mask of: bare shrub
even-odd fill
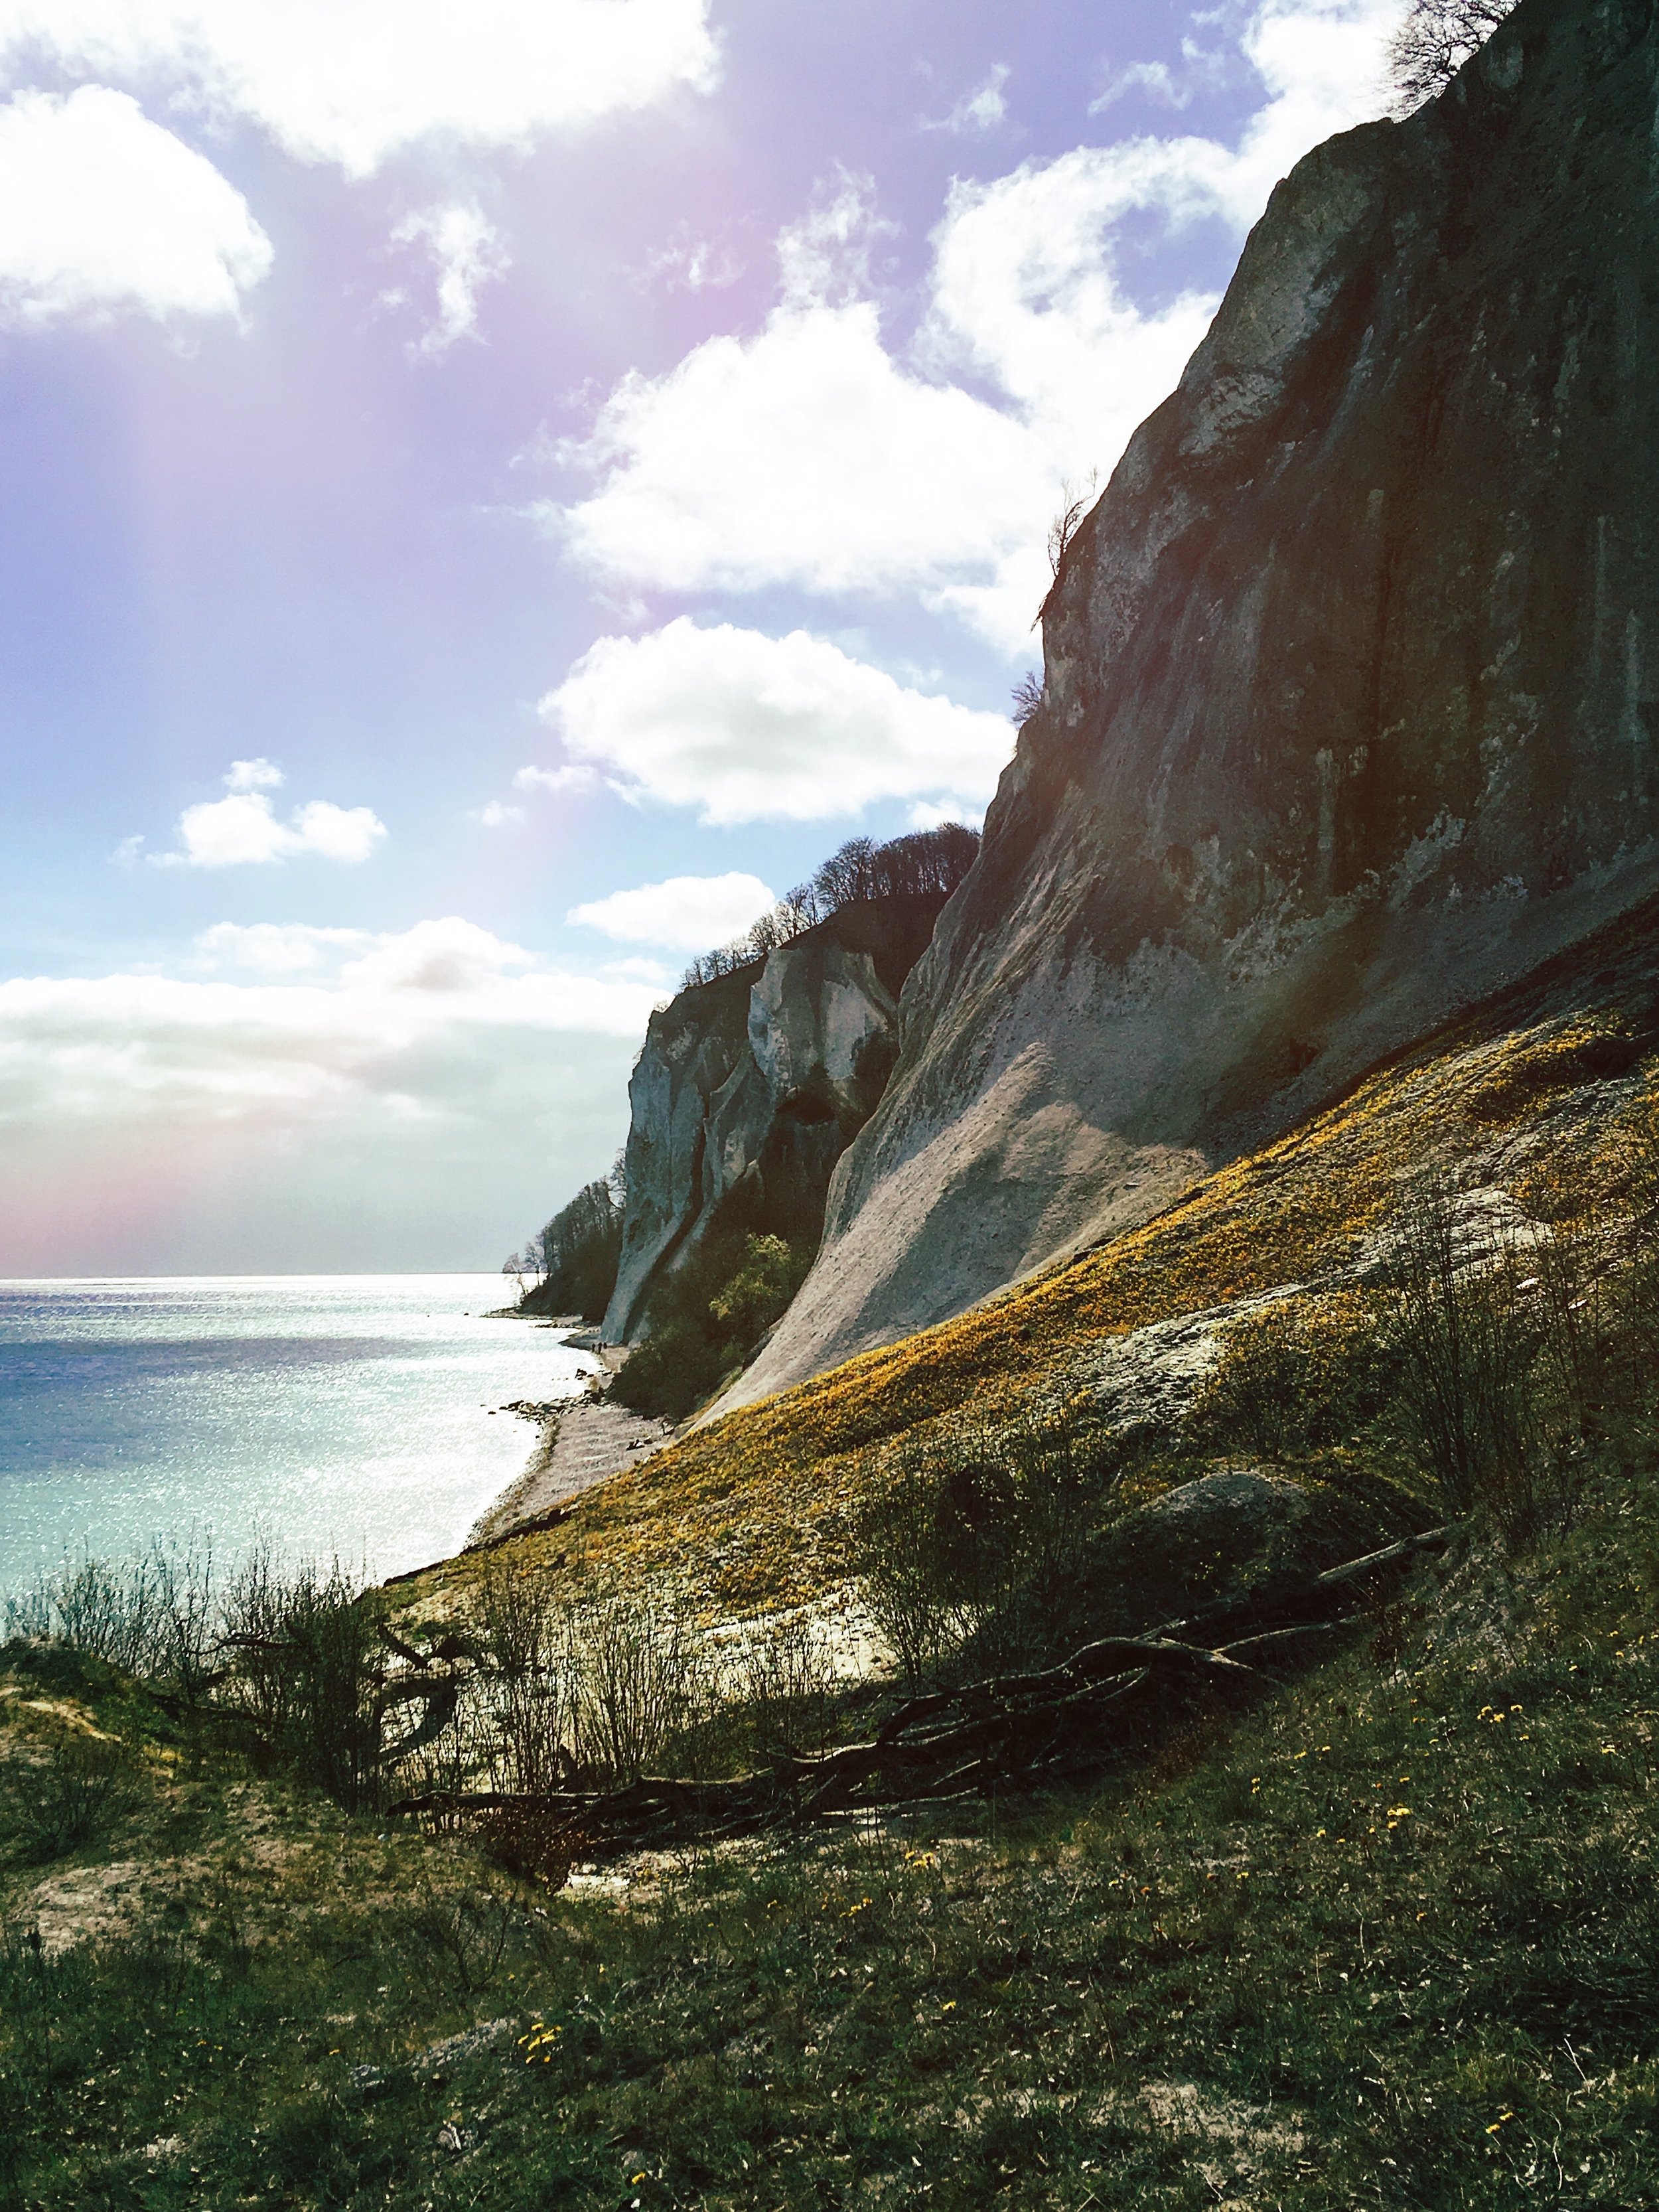
[[[942,1567],[935,1540],[945,1469],[939,1464],[907,1457],[861,1498],[854,1510],[852,1556],[865,1603],[879,1633],[896,1656],[913,1692],[929,1685],[940,1672],[947,1656],[963,1641],[972,1622]]]
[[[1608,1243],[1603,1222],[1523,1226],[1469,1210],[1444,1176],[1429,1175],[1413,1187],[1393,1237],[1390,1253],[1391,1340],[1399,1362],[1398,1410],[1401,1425],[1447,1505],[1457,1514],[1484,1509],[1511,1543],[1529,1542],[1571,1517],[1589,1454],[1605,1435],[1607,1398],[1620,1351],[1615,1308],[1607,1289]]]
[[[665,1588],[633,1594],[613,1587],[583,1597],[570,1615],[572,1688],[571,1734],[576,1763],[587,1778],[602,1787],[623,1787],[647,1772],[674,1740],[694,1735],[713,1705],[714,1685],[706,1649],[678,1595]]]
[[[33,1762],[13,1761],[8,1775],[9,1825],[25,1856],[39,1861],[53,1861],[103,1834],[130,1810],[137,1795],[137,1778],[132,1758],[124,1743],[78,1734],[58,1738]]]
[[[1446,1178],[1431,1174],[1417,1183],[1394,1231],[1389,1256],[1395,1345],[1401,1358],[1400,1409],[1408,1437],[1419,1446],[1429,1472],[1449,1508],[1465,1514],[1498,1489],[1515,1487],[1517,1462],[1530,1459],[1536,1448],[1528,1372],[1535,1348],[1535,1332],[1522,1325],[1517,1294],[1525,1273],[1511,1230],[1468,1216]]]
[[[574,1865],[590,1847],[590,1839],[581,1826],[552,1808],[538,1804],[515,1804],[490,1808],[471,1816],[467,1825],[477,1846],[498,1864],[526,1880],[544,1882],[555,1891],[563,1887]]]
[[[284,1566],[268,1540],[257,1543],[227,1587],[224,1641],[239,1659],[226,1696],[249,1720],[258,1748],[349,1808],[378,1802],[382,1785],[382,1721],[386,1653],[379,1632],[386,1606],[382,1595],[335,1560],[326,1570],[311,1560]]]
[[[202,1696],[216,1668],[220,1619],[219,1593],[210,1539],[204,1536],[189,1538],[181,1545],[165,1547],[158,1542],[149,1553],[153,1626],[149,1671],[172,1683],[191,1702]]]
[[[217,1598],[211,1546],[206,1538],[192,1534],[179,1544],[157,1540],[138,1559],[114,1562],[87,1554],[40,1574],[32,1586],[4,1604],[4,1633],[59,1644],[141,1679],[171,1683],[192,1698],[203,1690],[211,1671],[218,1628]]]
[[[1067,479],[1061,483],[1062,508],[1050,523],[1047,541],[1047,550],[1052,576],[1058,581],[1068,550],[1096,495],[1098,484],[1098,471],[1091,470],[1085,482],[1078,486]]]
[[[1620,1131],[1613,1148],[1613,1168],[1622,1199],[1623,1262],[1613,1285],[1621,1329],[1650,1391],[1659,1368],[1659,1101],[1649,1099]]]
[[[835,1713],[836,1674],[824,1641],[809,1616],[798,1613],[753,1626],[738,1672],[757,1756],[763,1760],[784,1756],[821,1753],[831,1738]]]
[[[470,1613],[479,1650],[479,1669],[473,1686],[474,1705],[492,1787],[513,1793],[547,1793],[557,1788],[571,1764],[568,1743],[574,1725],[573,1664],[568,1622],[547,1577],[497,1553],[487,1559],[475,1586]]]
[[[1387,64],[1394,94],[1394,111],[1397,116],[1407,116],[1445,88],[1467,62],[1482,47],[1510,12],[1516,0],[1413,0],[1387,48]]]
[[[969,1431],[905,1455],[854,1510],[854,1561],[871,1614],[915,1686],[942,1677],[959,1656],[984,1669],[1041,1662],[1071,1638],[1075,1626],[1075,1598],[1100,1507],[1119,1470],[1109,1438],[1086,1420],[1060,1416],[996,1432]]]
[[[444,1893],[429,1885],[419,1901],[405,1911],[397,1934],[416,1975],[434,1975],[450,1995],[463,1997],[474,1996],[490,1984],[500,1967],[514,1924],[514,1899],[487,1886]]]

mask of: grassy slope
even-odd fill
[[[0,2205],[61,2212],[201,2206],[757,2208],[927,2202],[941,2207],[1632,2207],[1659,2197],[1659,1948],[1653,1754],[1659,1683],[1659,1494],[1651,1469],[1610,1486],[1573,1536],[1516,1571],[1468,1556],[1428,1569],[1342,1657],[1243,1712],[1193,1716],[1156,1765],[1039,1802],[945,1814],[952,1829],[806,1838],[637,1865],[621,1894],[522,1890],[453,1844],[379,1832],[158,1739],[132,1700],[5,1698],[5,1748],[40,1744],[70,1716],[125,1729],[150,1770],[140,1802],[46,1880],[48,1898],[164,1844],[178,1855],[114,1935],[43,1960],[26,1939],[43,1871],[11,1863],[0,1973]],[[504,2020],[499,2049],[446,2065],[409,2062],[459,2029]]]
[[[1647,908],[1477,1014],[1383,1067],[1289,1137],[1215,1173],[1157,1219],[958,1318],[875,1352],[686,1437],[583,1498],[557,1531],[522,1540],[525,1553],[556,1571],[580,1561],[693,1573],[718,1609],[738,1611],[811,1596],[846,1573],[847,1506],[888,1453],[966,1424],[1005,1425],[1068,1383],[1068,1372],[1101,1338],[1285,1284],[1319,1282],[1352,1265],[1393,1202],[1401,1174],[1430,1158],[1471,1165],[1534,1203],[1566,1204],[1593,1179],[1610,1119],[1652,1078],[1638,1048],[1650,1042],[1659,908]],[[411,1602],[441,1606],[446,1585],[469,1572],[464,1560],[410,1589]],[[1633,1061],[1620,1082],[1606,1077],[1620,1060]]]
[[[930,2202],[941,2206],[1625,2207],[1659,2201],[1659,1940],[1652,1753],[1659,1704],[1659,1472],[1609,1473],[1577,1529],[1520,1567],[1467,1553],[1430,1568],[1332,1664],[1237,1711],[1188,1715],[1157,1762],[1045,1800],[947,1810],[951,1827],[805,1837],[637,1865],[621,1893],[527,1890],[453,1840],[389,1832],[263,1781],[115,1681],[12,1675],[0,1725],[0,2208],[199,2207],[756,2207]],[[1362,1244],[1405,1164],[1438,1155],[1558,1203],[1589,1186],[1612,1122],[1650,1083],[1651,918],[1370,1080],[1291,1139],[1220,1173],[1156,1223],[984,1310],[698,1434],[603,1492],[526,1556],[579,1552],[658,1564],[699,1546],[716,1602],[754,1602],[835,1578],[841,1503],[885,1449],[951,1421],[1009,1419],[1103,1334],[1345,1264]],[[42,1864],[15,1816],[30,1768],[92,1728],[128,1744],[129,1784],[103,1805],[100,1831]],[[436,2065],[422,2053],[474,2022],[505,2021],[503,2049]]]

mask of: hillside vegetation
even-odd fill
[[[1154,1223],[970,1316],[690,1436],[577,1506],[566,1522],[383,1591],[259,1558],[216,1595],[188,1561],[160,1555],[124,1577],[88,1562],[13,1607],[0,1663],[0,2200],[6,2212],[175,2208],[754,2208],[914,2203],[1066,2208],[1632,2208],[1659,2195],[1655,1727],[1659,1708],[1659,1137],[1650,913],[1383,1070],[1283,1144],[1219,1172]],[[793,1599],[853,1586],[899,1666],[836,1677]],[[1241,1496],[1300,1515],[1291,1568],[1261,1546],[1195,1544],[1192,1500]],[[1300,1575],[1395,1531],[1422,1531],[1310,1621],[1283,1608]],[[967,1764],[883,1767],[881,1747],[965,1710]],[[641,1850],[617,1816],[679,1793],[695,1818]],[[1094,1666],[1042,1670],[1103,1628]]]
[[[768,2208],[869,2203],[1067,2208],[1634,2207],[1659,2192],[1654,1712],[1659,1703],[1659,1497],[1650,1463],[1595,1492],[1572,1530],[1511,1561],[1470,1539],[1404,1587],[1328,1666],[1245,1704],[1189,1706],[1155,1750],[1064,1790],[629,1859],[560,1890],[509,1875],[471,1841],[344,1809],[254,1762],[112,1670],[38,1647],[10,1646],[0,1705],[6,1864],[0,1967],[0,2203],[21,2212],[204,2207]]]
[[[916,1460],[982,1453],[1036,1423],[1110,1430],[1115,1409],[1100,1382],[1103,1352],[1133,1332],[1199,1312],[1246,1320],[1265,1294],[1289,1291],[1328,1332],[1342,1317],[1332,1297],[1364,1299],[1377,1280],[1381,1249],[1412,1176],[1432,1162],[1472,1199],[1501,1196],[1525,1218],[1571,1229],[1620,1204],[1621,1134],[1652,1097],[1659,1021],[1652,978],[1659,943],[1659,906],[1650,903],[1460,1024],[1386,1065],[1283,1140],[1220,1170],[1151,1222],[964,1315],[690,1432],[580,1500],[556,1531],[521,1539],[524,1555],[555,1576],[607,1568],[688,1577],[712,1608],[739,1612],[810,1599],[842,1583],[856,1565],[860,1502]],[[1193,1471],[1188,1442],[1156,1434],[1115,1471],[1114,1510]],[[465,1558],[417,1586],[417,1601],[443,1607],[472,1571]],[[1322,1478],[1340,1484],[1364,1471],[1339,1456],[1322,1462]]]

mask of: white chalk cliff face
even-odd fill
[[[603,1328],[610,1341],[634,1341],[647,1325],[651,1291],[734,1206],[741,1208],[743,1227],[817,1242],[831,1170],[878,1103],[897,1054],[898,995],[944,902],[939,896],[915,895],[859,902],[733,975],[687,989],[653,1017],[631,1080],[623,1249],[617,1287]]]
[[[1045,692],[988,814],[982,852],[903,992],[900,1060],[878,1110],[836,1170],[819,1260],[789,1314],[726,1404],[751,1400],[940,1318],[1158,1210],[1202,1170],[1289,1127],[1374,1062],[1570,944],[1659,882],[1659,139],[1656,0],[1526,0],[1445,96],[1407,123],[1370,125],[1316,149],[1279,189],[1179,389],[1141,429],[1069,552],[1044,614]]]

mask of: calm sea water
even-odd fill
[[[216,1552],[233,1557],[262,1526],[288,1551],[339,1557],[384,1576],[453,1553],[478,1515],[524,1468],[537,1437],[531,1424],[496,1409],[514,1400],[545,1401],[575,1392],[592,1358],[571,1351],[553,1330],[482,1316],[503,1299],[500,1275],[400,1275],[0,1282],[0,1592],[15,1589],[68,1553],[128,1557],[157,1537],[179,1540],[210,1528]]]

